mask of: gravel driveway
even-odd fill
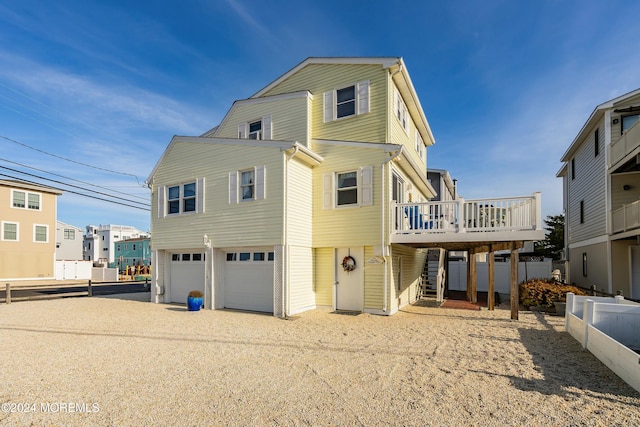
[[[391,317],[337,314],[321,309],[310,311],[287,321],[266,315],[231,311],[187,312],[183,306],[153,304],[139,300],[149,294],[109,297],[73,298],[0,304],[1,425],[400,425],[640,425],[640,396],[564,332],[563,318],[521,311],[519,321],[511,321],[508,306],[489,312],[412,306]]]

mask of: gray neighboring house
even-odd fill
[[[611,293],[621,292],[626,297],[640,300],[640,123],[640,89],[633,91],[598,105],[591,114],[561,159],[563,165],[557,174],[563,181],[563,201],[565,217],[565,257],[567,264],[567,281],[587,288],[594,285]]]
[[[58,221],[56,223],[56,248],[55,252],[57,261],[68,260],[83,260],[83,231],[81,228]]]

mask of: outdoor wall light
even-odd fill
[[[613,124],[617,124],[619,123],[619,119],[618,118],[614,118],[616,119],[613,119]]]
[[[625,191],[629,191],[631,188],[631,186],[626,184],[624,185],[623,186],[623,190]]]

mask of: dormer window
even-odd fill
[[[260,120],[250,123],[249,124],[249,131],[248,138],[258,140],[262,139],[262,121]]]
[[[238,138],[241,139],[266,140],[272,140],[272,125],[271,116],[265,116],[260,119],[241,123],[238,126]]]

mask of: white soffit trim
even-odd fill
[[[605,243],[609,240],[607,235],[602,235],[604,236],[601,236],[582,241],[575,243],[570,244],[568,245],[569,249],[575,249],[587,246],[598,244]]]

